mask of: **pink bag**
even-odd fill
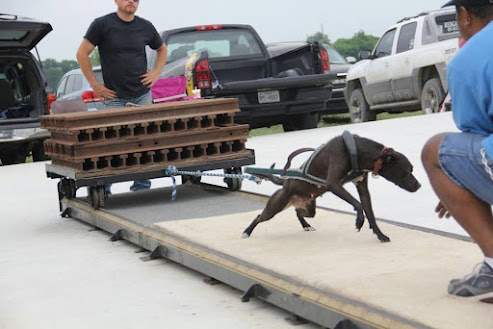
[[[152,97],[154,103],[159,103],[179,101],[193,99],[186,94],[187,85],[185,76],[178,76],[180,77],[175,77],[158,79],[154,85],[151,89]]]

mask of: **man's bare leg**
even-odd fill
[[[429,178],[431,184],[440,201],[443,205],[454,218],[470,235],[479,246],[486,257],[493,257],[493,217],[490,205],[483,201],[467,190],[455,184],[442,169],[439,163],[438,152],[440,144],[445,134],[440,134],[431,138],[425,145],[422,152],[422,161]]]

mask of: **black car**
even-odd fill
[[[44,154],[43,141],[51,136],[49,132],[40,128],[38,117],[49,113],[49,106],[55,99],[54,93],[46,78],[39,61],[33,55],[31,51],[38,43],[46,35],[52,30],[52,26],[48,23],[14,15],[0,14],[0,159],[3,165],[19,163],[23,163],[28,155],[32,153],[34,161],[47,160]]]
[[[346,77],[349,67],[357,61],[354,57],[350,57],[344,58],[338,51],[328,44],[322,44],[328,53],[330,66],[329,73],[337,74],[338,79],[332,81],[333,89],[331,99],[326,102],[325,108],[322,112],[322,114],[329,114],[346,113],[348,112],[348,108],[344,98],[343,91],[346,84]]]

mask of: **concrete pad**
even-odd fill
[[[213,253],[218,252],[250,264],[273,276],[286,277],[294,281],[296,286],[337,295],[433,328],[493,328],[493,318],[491,314],[491,305],[452,297],[447,294],[447,285],[450,279],[464,276],[483,258],[477,246],[473,243],[383,223],[379,223],[381,230],[392,239],[391,243],[380,243],[367,225],[358,233],[354,227],[355,216],[318,209],[316,218],[308,221],[318,230],[311,232],[303,231],[293,211],[286,210],[267,222],[259,224],[249,239],[240,239],[241,233],[257,215],[258,211],[215,217],[156,223],[155,227],[165,233],[200,245]],[[384,322],[371,324],[385,326]]]
[[[0,166],[0,329],[59,329],[114,328],[123,329],[146,328],[180,328],[188,329],[267,328],[284,329],[290,325],[284,320],[292,314],[254,298],[248,303],[243,303],[239,300],[243,292],[222,284],[211,286],[203,283],[204,275],[169,261],[161,260],[142,262],[139,258],[150,255],[136,246],[123,241],[109,242],[110,235],[76,220],[59,217],[56,180],[47,179],[45,173],[45,163],[31,163],[22,165]],[[116,188],[124,192],[131,183],[126,183]],[[301,328],[315,329],[321,326],[309,324]]]

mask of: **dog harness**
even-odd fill
[[[323,144],[314,150],[307,148],[296,151],[297,152],[293,157],[300,153],[309,151],[313,151],[309,158],[302,164],[300,168],[288,169],[292,158],[291,157],[283,170],[270,168],[270,169],[253,168],[249,167],[245,169],[245,173],[268,175],[278,174],[281,178],[301,180],[311,184],[325,186],[326,179],[308,173],[313,160],[326,144]],[[390,157],[392,150],[386,147],[384,147],[374,164],[373,171],[365,169],[359,170],[358,161],[357,149],[354,137],[349,131],[344,131],[342,135],[344,143],[349,152],[352,170],[340,181],[343,184],[350,182],[356,183],[364,179],[365,175],[371,171],[374,177],[376,177],[381,169],[385,159],[386,163]]]
[[[356,183],[362,181],[367,173],[372,172],[373,177],[377,177],[379,172],[381,169],[385,158],[389,156],[392,150],[386,147],[384,147],[380,155],[375,162],[374,165],[373,171],[365,169],[360,170],[358,163],[358,154],[356,144],[354,140],[354,136],[349,131],[345,130],[342,135],[344,143],[349,153],[352,169],[341,181],[341,185],[350,182]],[[311,184],[318,185],[325,185],[325,179],[312,175],[308,173],[313,160],[325,145],[322,143],[302,165],[299,169],[294,169],[288,170],[281,177],[288,179],[295,179],[302,180]]]

